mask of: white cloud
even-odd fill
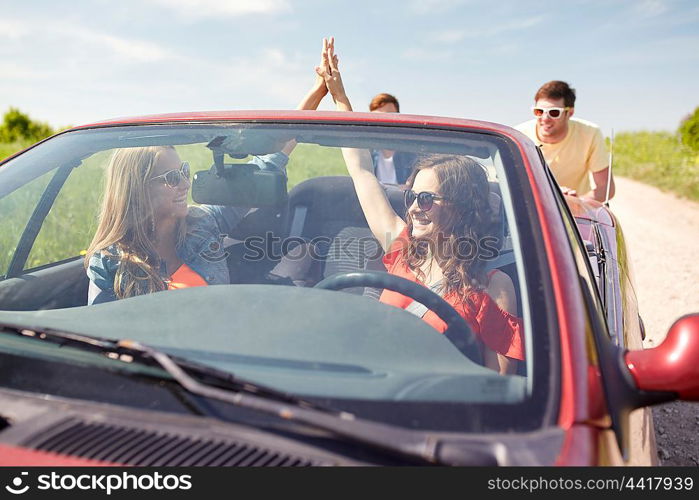
[[[221,82],[236,87],[243,92],[252,89],[274,99],[286,103],[286,107],[293,107],[303,94],[306,85],[310,86],[314,78],[312,60],[307,68],[303,61],[307,57],[287,52],[279,48],[262,48],[259,54],[234,58],[231,64],[227,65],[222,79],[216,84],[218,92],[222,91]],[[219,63],[212,64],[211,71],[213,72],[222,70]]]
[[[189,69],[185,81],[189,89],[186,95],[193,109],[293,109],[310,88],[315,79],[314,66],[317,62],[313,54],[304,53],[280,47],[267,47],[242,55],[236,55],[225,61],[190,60],[185,63]],[[363,59],[357,59],[342,65],[342,71],[348,76],[343,80],[348,92],[353,93],[362,82],[362,72]],[[329,96],[321,105],[320,109],[335,109]],[[216,75],[215,79],[207,75]]]
[[[128,39],[92,31],[83,28],[69,27],[56,28],[55,32],[66,37],[75,39],[90,44],[100,45],[112,51],[113,54],[130,61],[141,62],[151,62],[164,60],[174,56],[171,52],[151,42],[132,39]]]
[[[102,52],[99,57],[103,58],[110,54],[131,62],[150,62],[164,60],[175,57],[170,51],[152,42],[135,39],[129,39],[87,29],[77,25],[56,24],[43,21],[29,21],[14,19],[0,20],[0,37],[7,36],[14,40],[24,39],[32,43],[38,42],[55,47],[58,38],[63,43],[79,42],[82,49],[88,49],[97,52],[107,48],[107,53]],[[70,58],[73,51],[66,47],[66,57]]]
[[[291,7],[288,0],[148,0],[148,1],[173,10],[179,15],[186,18],[209,18],[231,17],[233,18],[253,14],[257,15],[264,14],[277,14],[291,11]]]
[[[634,5],[634,10],[638,13],[643,17],[655,17],[664,13],[669,9],[666,3],[661,0],[645,0]]]
[[[0,35],[0,104],[18,105],[29,110],[40,109],[36,116],[59,123],[90,122],[108,117],[192,110],[248,108],[271,109],[292,109],[310,87],[315,77],[313,69],[317,57],[283,46],[259,46],[252,51],[232,51],[226,60],[179,54],[171,46],[129,36],[110,30],[99,30],[91,25],[76,21],[61,25],[38,19],[24,18],[10,19],[2,18]],[[8,33],[11,26],[13,39]]]
[[[14,79],[19,80],[36,79],[44,76],[44,74],[13,62],[0,61],[0,74],[3,80],[12,80]]]
[[[401,58],[416,61],[447,61],[453,59],[453,53],[450,51],[431,49],[417,48],[413,47],[407,49],[401,54]]]
[[[466,33],[466,37],[493,36],[508,32],[527,29],[539,25],[544,20],[544,16],[535,16],[537,17],[532,17],[501,24],[485,27],[476,30],[472,30]]]
[[[465,38],[466,34],[465,30],[445,30],[436,33],[431,36],[430,39],[435,42],[449,44],[458,42]]]
[[[408,6],[409,10],[417,14],[427,14],[442,13],[462,5],[466,3],[465,0],[412,0]]]
[[[625,48],[612,53],[599,56],[596,62],[597,67],[601,63],[613,65],[615,67],[650,68],[657,65],[666,66],[672,66],[675,71],[695,65],[699,58],[699,51],[692,49],[699,46],[699,35],[694,34],[644,42],[632,47]],[[588,61],[584,65],[592,67],[592,61]]]
[[[490,54],[501,57],[514,55],[518,53],[520,49],[519,45],[515,43],[507,43],[503,44],[497,45],[491,48]]]
[[[13,20],[4,19],[0,19],[0,37],[8,38],[13,39],[17,39],[29,34],[29,30],[27,28],[23,23],[19,23]]]
[[[544,20],[544,16],[536,16],[510,22],[471,29],[445,30],[441,30],[433,33],[427,36],[428,41],[435,43],[450,44],[454,44],[466,39],[491,37],[508,32],[523,30],[537,26]]]
[[[112,96],[111,102],[104,104],[101,115],[131,115],[183,111],[226,109],[292,109],[310,87],[315,77],[313,70],[314,61],[306,55],[279,48],[267,47],[242,55],[232,55],[224,60],[210,60],[192,57],[180,57],[176,64],[160,64],[153,67],[158,69],[149,73],[147,85],[139,75],[126,72],[110,82],[95,69],[87,70],[80,84],[88,91]]]

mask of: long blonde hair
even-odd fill
[[[101,253],[119,262],[113,285],[115,296],[119,299],[164,290],[168,287],[159,273],[161,261],[154,247],[155,214],[148,190],[148,182],[153,176],[155,165],[160,155],[169,149],[173,150],[172,146],[150,146],[117,149],[112,156],[106,172],[106,183],[96,233],[86,252],[84,264],[87,269],[91,256]],[[183,220],[178,223],[178,244],[183,241],[186,228]],[[116,254],[108,249],[113,246],[117,249]]]

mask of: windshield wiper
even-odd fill
[[[332,410],[289,394],[239,378],[230,373],[165,353],[154,348],[129,339],[113,340],[44,328],[30,328],[9,324],[0,324],[0,332],[33,338],[103,354],[108,358],[128,363],[137,363],[161,368],[190,393],[276,416],[286,421],[310,426],[355,443],[360,443],[391,454],[431,464],[458,465],[497,465],[497,458],[478,449],[445,459],[441,454],[442,442],[435,436],[428,433],[360,419],[348,412]],[[202,379],[209,379],[221,387],[195,379],[192,374]]]
[[[0,323],[0,331],[20,336],[33,338],[61,345],[65,345],[101,354],[110,359],[128,363],[136,362],[144,365],[163,369],[188,391],[190,389],[179,380],[156,359],[154,353],[165,354],[153,348],[145,346],[134,341],[124,339],[120,340],[91,336],[47,328],[30,328],[9,324]],[[263,397],[332,413],[340,412],[297,397],[285,392],[240,378],[231,373],[177,356],[166,355],[175,365],[200,378],[222,386],[228,389],[248,393],[257,394]]]

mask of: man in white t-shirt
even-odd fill
[[[396,152],[389,150],[376,150],[371,152],[374,166],[374,172],[380,182],[386,184],[405,184],[412,171],[412,168],[416,160],[416,155],[403,152]],[[400,108],[398,101],[392,94],[382,93],[375,96],[370,103],[369,108],[371,112],[390,113],[398,113]]]
[[[557,181],[565,193],[605,201],[609,183],[609,198],[613,197],[615,189],[613,177],[609,174],[608,155],[600,128],[593,123],[573,117],[576,93],[566,82],[552,81],[543,85],[536,93],[533,111],[536,118],[521,124],[516,127],[536,143],[540,148]]]

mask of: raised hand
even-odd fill
[[[325,82],[325,75],[329,73],[330,69],[327,59],[328,44],[328,40],[325,38],[323,38],[323,42],[320,59],[319,65],[315,67],[316,77],[314,88],[322,88],[323,94],[327,93],[327,88]]]
[[[321,63],[316,69],[316,74],[323,78],[326,86],[336,104],[338,110],[345,111],[352,111],[351,105],[345,91],[341,75],[339,69],[339,59],[334,50],[334,36],[329,39],[323,39],[323,46],[324,50],[321,56]]]
[[[329,65],[324,61],[327,57],[328,43],[327,39],[323,39],[323,46],[321,54],[321,59],[320,66],[316,66],[316,77],[313,85],[306,95],[301,100],[296,109],[301,110],[316,110],[328,91],[325,81],[324,75],[326,71],[329,71]],[[328,70],[322,69],[320,68],[328,68]]]

